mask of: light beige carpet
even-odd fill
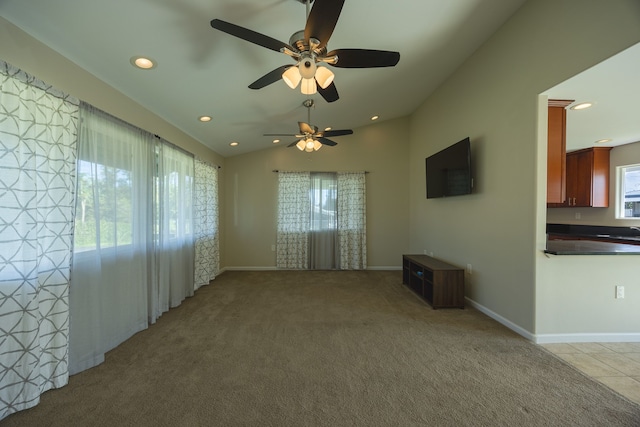
[[[163,315],[155,325],[138,334],[109,353],[104,364],[70,378],[69,386],[45,393],[38,407],[9,416],[0,425],[11,426],[561,426],[640,426],[640,407],[582,374],[550,354],[473,309],[432,310],[401,284],[401,272],[281,272],[225,272],[178,307]]]

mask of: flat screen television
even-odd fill
[[[468,137],[430,156],[425,159],[426,173],[426,199],[448,197],[469,194],[472,192],[471,160],[470,157],[470,140]]]

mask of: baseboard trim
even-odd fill
[[[535,335],[535,343],[539,344],[562,343],[573,343],[596,342],[640,342],[640,333],[571,333],[567,334],[541,334]]]
[[[535,335],[523,328],[500,315],[494,312],[486,307],[467,297],[464,297],[469,305],[493,319],[520,335],[529,340],[535,342]]]
[[[525,338],[537,344],[566,343],[599,342],[640,342],[640,333],[577,333],[555,334],[534,334],[507,319],[484,306],[465,296],[466,303],[470,306],[474,308]],[[269,267],[251,267],[245,266],[239,267],[225,267],[220,270],[218,274],[221,274],[226,271],[274,271],[279,269],[273,266]],[[402,267],[396,266],[378,266],[374,267],[367,267],[367,270],[380,271],[389,271],[402,270]]]
[[[220,270],[219,273],[226,271],[267,271],[284,270],[278,268],[274,266],[263,266],[259,267],[245,266],[232,266],[228,267],[225,267]],[[399,266],[371,266],[366,268],[366,270],[377,271],[401,271],[403,267]]]
[[[527,339],[537,344],[564,343],[601,342],[640,342],[640,333],[577,333],[555,334],[533,334],[521,327],[496,313],[484,306],[466,297],[467,303],[474,308],[495,320]]]

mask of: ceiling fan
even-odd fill
[[[291,143],[286,147],[291,147],[295,145],[299,150],[308,152],[317,151],[323,146],[321,145],[334,146],[338,143],[327,138],[353,134],[352,129],[336,130],[331,130],[319,131],[317,127],[310,124],[310,109],[314,106],[314,102],[312,99],[308,99],[303,102],[303,106],[307,108],[307,123],[303,122],[298,122],[300,134],[264,134],[264,136],[292,136],[300,139]]]
[[[310,10],[310,3],[314,0],[296,0],[307,5],[307,18],[304,30],[298,31],[291,36],[288,44],[256,32],[219,19],[213,19],[210,24],[213,28],[258,45],[288,55],[296,61],[295,65],[284,65],[273,70],[249,85],[250,89],[259,89],[275,82],[282,78],[293,90],[301,83],[302,94],[311,95],[317,92],[329,103],[338,100],[339,96],[333,80],[334,74],[320,63],[324,63],[340,68],[359,68],[392,67],[398,63],[400,56],[399,52],[364,49],[338,49],[327,52],[327,43],[336,25],[345,0],[316,0]]]

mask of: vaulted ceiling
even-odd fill
[[[287,43],[292,34],[305,28],[307,6],[298,0],[61,0],[2,0],[0,4],[0,15],[70,60],[225,157],[273,147],[272,139],[263,133],[297,133],[297,121],[307,121],[307,112],[302,102],[309,97],[279,81],[259,90],[248,89],[248,85],[277,67],[294,62],[290,57],[213,29],[209,22],[216,17]],[[398,51],[401,59],[395,67],[357,69],[332,67],[339,96],[337,102],[327,103],[319,94],[311,95],[316,104],[311,113],[311,122],[322,129],[330,125],[335,129],[356,128],[369,124],[374,114],[385,120],[408,115],[523,4],[525,0],[404,0],[400,1],[364,0],[346,0],[327,49],[354,48]],[[133,68],[130,59],[138,55],[150,57],[158,63],[151,71]],[[202,114],[213,117],[207,124],[197,121]],[[291,142],[283,137],[281,145]]]
[[[567,111],[567,150],[571,151],[594,146],[616,146],[640,141],[640,121],[638,115],[637,97],[640,92],[640,44],[636,44],[612,57],[555,86],[546,92],[550,99],[576,100],[572,106],[582,103],[591,103],[592,107],[582,110],[572,110],[571,105]]]

